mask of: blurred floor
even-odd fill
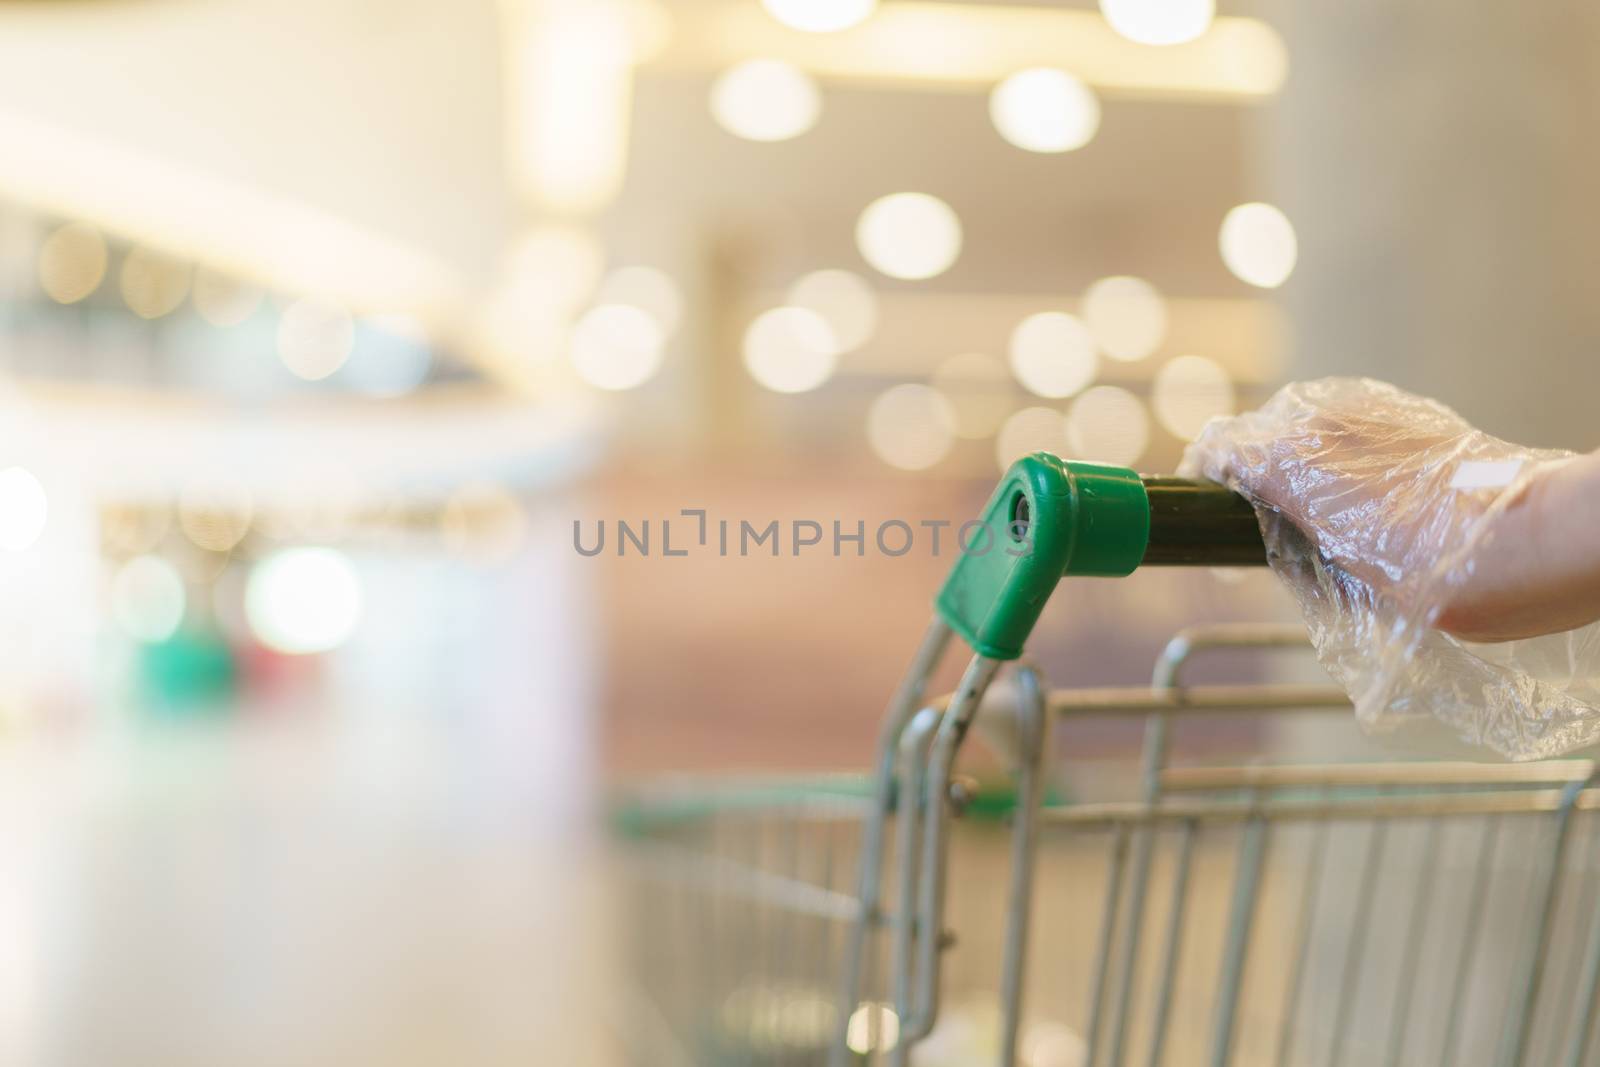
[[[560,524],[534,522],[529,549],[503,571],[399,561],[369,586],[372,623],[313,694],[247,704],[226,717],[138,718],[116,707],[94,723],[15,736],[0,752],[0,1031],[0,1062],[18,1067],[98,1065],[609,1062],[609,905],[595,837],[588,632],[580,574],[549,546]]]

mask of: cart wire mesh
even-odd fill
[[[1325,685],[1184,686],[1183,666],[1209,648],[1304,648],[1304,632],[1280,627],[1225,626],[1186,630],[1166,646],[1151,687],[1050,691],[1027,664],[984,701],[976,720],[1013,764],[1010,790],[993,792],[957,775],[931,793],[928,751],[952,700],[933,700],[893,733],[889,803],[879,805],[882,778],[682,784],[636,791],[618,809],[629,881],[631,1048],[638,1064],[1024,1064],[1030,1067],[1285,1065],[1575,1065],[1600,1063],[1593,1027],[1600,966],[1599,791],[1589,759],[1506,765],[1434,762],[1169,766],[1172,726],[1201,716],[1260,716],[1276,722],[1349,708],[1343,694]],[[1109,717],[1144,721],[1145,739],[1131,798],[1079,798],[1061,784],[1043,725]],[[949,816],[947,839],[929,854],[934,812]],[[1029,709],[1046,713],[1030,735]]]

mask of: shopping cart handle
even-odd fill
[[[1215,483],[1174,477],[1141,475],[1149,507],[1149,526],[1145,549],[1140,565],[1260,566],[1267,561],[1258,519],[1253,507],[1245,498]]]
[[[1018,460],[1001,480],[985,508],[975,536],[963,539],[963,548],[935,603],[940,616],[981,655],[995,659],[1016,659],[1045,605],[1063,575],[1123,577],[1143,565],[1243,566],[1265,564],[1266,556],[1254,511],[1248,502],[1215,483],[1141,475],[1127,468],[1065,460],[1040,451]]]

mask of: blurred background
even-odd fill
[[[1513,9],[1391,0],[1117,0],[1023,3],[952,0],[3,0],[0,15],[0,1063],[621,1063],[629,1033],[600,825],[608,789],[663,775],[859,769],[946,567],[923,524],[971,517],[1007,462],[1035,448],[1166,472],[1209,417],[1252,407],[1290,377],[1369,373],[1447,400],[1488,430],[1533,444],[1594,448],[1600,326],[1592,184],[1600,11],[1573,0]],[[1138,684],[1167,634],[1188,621],[1295,617],[1266,573],[1184,572],[1063,585],[1034,644],[1056,681]],[[777,521],[781,551],[716,551],[718,525]],[[882,551],[873,534],[894,519],[915,533],[909,552]],[[1114,728],[1079,741],[1127,755],[1132,734]],[[817,523],[821,545],[791,550],[796,521]]]

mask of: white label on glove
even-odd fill
[[[1503,488],[1515,480],[1523,465],[1521,458],[1496,461],[1463,461],[1458,467],[1450,484],[1451,488],[1460,490],[1491,489]]]

